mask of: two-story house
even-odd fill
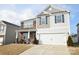
[[[15,43],[16,37],[16,30],[20,29],[18,28],[20,27],[16,25],[6,21],[0,21],[0,45],[6,44]]]
[[[21,25],[22,29],[17,31],[19,33],[21,34],[19,35],[24,35],[25,37],[25,38],[29,39],[27,38],[31,38],[32,42],[34,40],[32,40],[35,36],[37,39],[38,41],[39,39],[39,44],[55,44],[59,45],[57,44],[62,45],[66,45],[68,37],[70,33],[70,22],[69,24],[70,18],[69,20],[70,16],[70,12],[61,8],[56,7],[52,6],[49,5],[46,9],[36,16],[36,18],[27,20],[21,22]]]

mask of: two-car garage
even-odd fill
[[[63,33],[59,34],[61,33],[55,34],[49,33],[51,34],[47,33],[41,33],[43,34],[39,34],[39,38],[40,44],[49,44],[62,45],[66,45],[67,41],[67,36],[68,38],[67,34],[61,34]]]

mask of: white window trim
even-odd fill
[[[39,23],[40,25],[44,25],[48,24],[48,17],[47,19],[45,18],[49,16],[42,16],[38,18],[41,18],[39,19]]]
[[[64,21],[64,14],[57,14],[59,15],[55,15],[55,20],[55,24],[60,23],[64,23],[65,19]],[[56,20],[58,19],[56,17],[60,17],[60,19]]]

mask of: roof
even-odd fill
[[[29,19],[21,21],[22,22],[26,21],[35,20],[37,18],[32,18],[30,19]]]
[[[9,22],[5,21],[2,20],[3,23],[11,25],[18,27],[21,27],[19,26]]]
[[[45,11],[43,11],[39,14],[36,16],[39,17],[41,15],[47,15],[48,16],[53,13],[62,12],[70,12],[67,10],[62,8],[56,7],[58,6],[48,5],[46,9],[43,10]],[[33,18],[22,21],[21,22],[32,20],[33,20],[37,17]],[[52,10],[49,10],[50,9]]]
[[[28,28],[26,29],[20,29],[16,31],[21,32],[32,31],[36,31],[36,29],[30,28],[31,29]]]
[[[44,10],[44,11],[39,14],[38,15],[38,16],[45,13],[47,14],[49,14],[61,12],[70,12],[67,10],[62,8],[56,7],[58,6],[48,5],[49,6],[45,9]],[[46,13],[46,12],[47,12],[48,13]]]
[[[48,5],[48,7],[44,10],[47,11],[50,7],[52,10],[48,12],[55,12],[64,11],[69,12],[69,11],[63,8],[58,7],[54,5]]]

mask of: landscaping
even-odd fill
[[[79,55],[79,47],[69,47],[69,51],[71,55]]]
[[[23,52],[29,49],[34,46],[34,45],[28,44],[11,44],[7,45],[4,45],[0,46],[0,55],[18,55]],[[79,44],[74,44],[74,46],[68,46],[68,50],[70,53],[70,55],[79,55]],[[52,52],[53,50],[54,52],[55,47],[57,48],[55,49],[59,49],[56,51],[62,50],[60,48],[64,49],[63,48],[63,46],[58,47],[58,46],[53,46],[53,45],[51,46],[51,45],[48,46],[47,44],[46,47],[53,47],[52,46],[54,47],[54,48],[52,48]],[[38,45],[36,45],[36,46],[40,46]],[[61,54],[61,53],[60,52],[60,54]]]
[[[79,44],[77,43],[78,44],[73,44],[73,46],[68,47],[69,51],[71,54],[72,55],[79,55]]]
[[[4,45],[0,46],[0,55],[17,55],[32,47],[34,45],[24,44],[10,44],[8,45]]]

